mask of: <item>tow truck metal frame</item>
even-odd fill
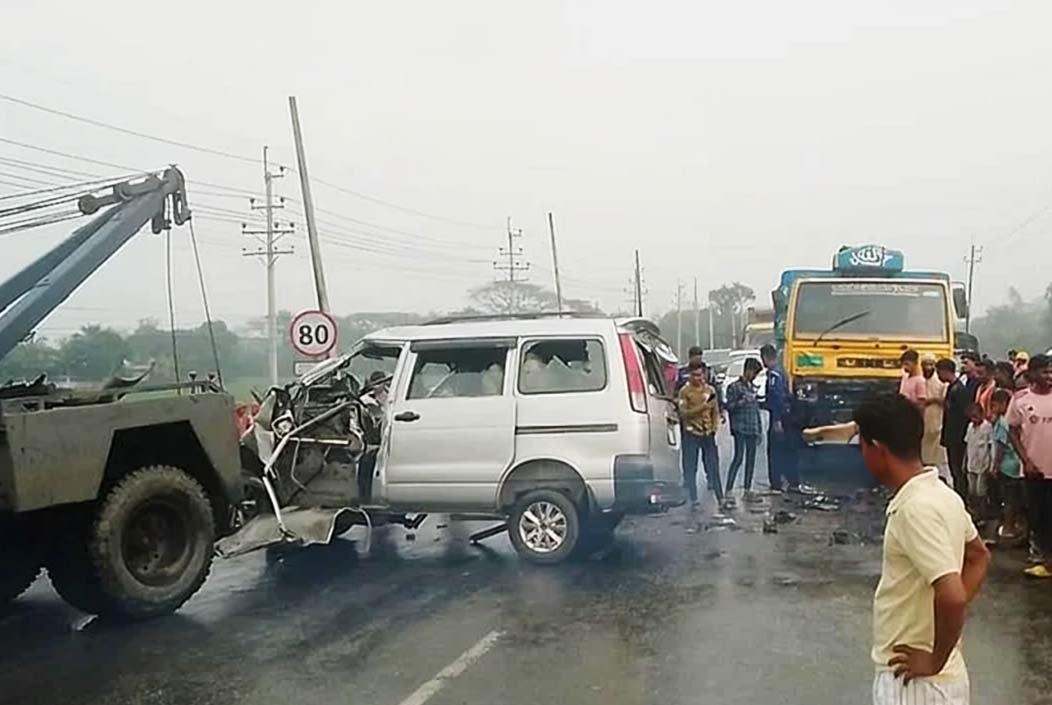
[[[87,194],[79,199],[78,206],[82,213],[89,215],[108,205],[112,206],[84,225],[0,285],[0,360],[29,336],[35,327],[67,298],[86,279],[113,255],[149,221],[155,235],[174,225],[181,225],[191,218],[186,199],[184,177],[176,167],[169,167],[161,176],[147,175],[142,181],[116,184],[110,193],[102,198]]]

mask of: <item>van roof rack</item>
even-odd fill
[[[462,322],[472,322],[528,320],[536,320],[548,318],[587,319],[606,319],[612,317],[599,312],[554,312],[538,312],[511,314],[488,314],[454,315],[436,318],[425,322],[423,325],[437,325]]]

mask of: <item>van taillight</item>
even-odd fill
[[[620,334],[619,337],[622,356],[625,368],[631,408],[635,411],[641,413],[646,413],[646,390],[641,367],[634,340],[630,334]]]

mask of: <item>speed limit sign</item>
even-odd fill
[[[289,331],[291,344],[297,352],[305,356],[320,357],[327,355],[336,345],[338,336],[336,321],[328,314],[319,310],[307,310],[299,313],[292,319]]]

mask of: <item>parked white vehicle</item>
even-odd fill
[[[608,537],[624,514],[658,511],[684,503],[679,464],[679,427],[669,389],[675,380],[676,359],[652,322],[591,317],[538,316],[477,320],[454,320],[382,330],[365,337],[347,356],[323,363],[288,388],[271,392],[281,410],[260,414],[248,445],[258,454],[262,513],[251,522],[279,524],[281,540],[309,543],[326,540],[353,524],[392,521],[410,525],[425,513],[438,511],[494,517],[505,522],[513,545],[527,560],[555,563]]]

